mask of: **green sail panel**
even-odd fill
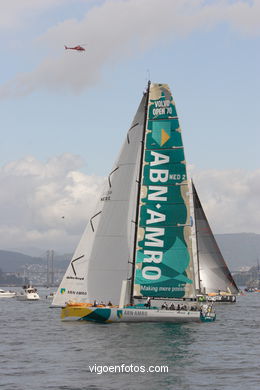
[[[166,149],[162,150],[160,149],[156,149],[146,150],[145,153],[144,159],[145,163],[154,164],[158,161],[160,161],[165,165],[166,164],[168,159],[168,164],[172,164],[185,163],[184,152],[183,147],[178,147],[180,148],[172,149]],[[164,166],[164,170],[166,167]]]
[[[149,91],[155,94],[153,96],[150,92],[150,97],[148,111],[148,119],[154,119],[152,120],[161,119],[167,119],[177,117],[177,114],[174,100],[169,89],[168,85],[164,84],[152,84]],[[156,94],[159,90],[160,97]]]
[[[178,119],[168,119],[168,121],[164,120],[157,120],[153,121],[149,120],[147,127],[147,148],[154,148],[158,147],[162,148],[166,148],[174,146],[179,147],[177,146],[182,146],[182,142],[181,131],[179,125]]]
[[[146,128],[142,166],[142,176],[135,258],[134,296],[172,298],[195,297],[194,275],[191,242],[190,209],[186,165],[180,127],[173,98],[167,85],[163,84],[152,84],[149,91],[148,114]]]
[[[168,164],[155,166],[155,165],[148,164],[144,166],[143,175],[143,184],[146,185],[158,184],[158,182],[165,185],[169,185],[174,184],[172,185],[180,184],[187,180],[186,166],[185,163],[170,163]]]
[[[146,204],[141,207],[140,223],[139,224],[140,227],[150,226],[172,226],[172,227],[187,223],[187,211],[185,203],[167,204],[162,204],[158,203],[155,205],[151,204]]]
[[[180,186],[176,185],[170,185],[166,186],[162,185],[158,185],[158,183],[154,183],[153,185],[143,186],[141,192],[141,201],[145,202],[148,198],[150,205],[154,204],[158,204],[158,202],[162,202],[167,200],[168,199],[173,203],[183,203],[184,201],[182,194],[182,192],[186,190],[187,193],[188,191],[188,185],[186,184]]]
[[[153,227],[139,228],[139,245],[137,253],[136,263],[135,284],[140,288],[140,292],[142,296],[169,297],[181,298],[190,294],[185,294],[187,285],[191,287],[193,282],[193,274],[190,266],[191,260],[190,253],[190,249],[187,244],[189,226],[183,227]]]

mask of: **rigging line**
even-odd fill
[[[185,182],[177,183],[168,183],[167,186],[170,187],[188,186],[188,184],[185,180]],[[162,184],[158,183],[157,182],[156,187],[162,187],[166,185]],[[137,180],[136,182],[138,182]]]
[[[94,218],[100,214],[101,214],[102,211],[99,212],[92,217],[91,216],[90,222],[93,233],[94,231],[94,227],[92,221]]]
[[[173,147],[159,148],[147,148],[145,149],[149,151],[152,150],[152,151],[155,150],[153,151],[160,150],[166,151],[168,150],[183,149],[184,149],[184,146],[171,146]]]
[[[126,163],[120,163],[118,167],[118,168],[126,166],[132,166],[130,165],[134,166],[135,164],[135,162],[131,163],[133,162],[130,162]]]
[[[181,160],[183,161],[178,161],[172,162],[169,164],[168,165],[176,166],[177,165],[182,165],[180,166],[184,165],[188,165],[186,163],[186,161],[185,161]],[[172,172],[171,173],[170,171],[169,176],[174,175],[179,175],[177,174],[176,174]],[[147,165],[149,164],[150,166],[149,162]]]
[[[117,167],[109,174],[108,179],[110,189],[112,185],[111,186],[111,182],[110,177],[111,177],[113,173],[119,169],[119,167]]]
[[[108,202],[112,204],[112,203],[121,202],[128,202],[128,199],[105,199],[101,198],[101,201],[104,202]]]
[[[137,123],[130,127],[130,128],[127,133],[127,141],[129,145],[130,143],[129,132],[138,125],[139,125],[139,122],[137,122]]]
[[[100,234],[97,236],[102,237],[126,237],[122,234]]]
[[[154,117],[149,119],[149,121],[164,121],[168,119],[170,120],[173,119],[178,119],[178,116],[176,116],[165,118],[158,118],[158,116],[156,116]]]
[[[191,227],[191,225],[189,224],[184,224],[168,225],[160,225],[159,223],[154,226],[152,227],[157,228],[171,228],[186,227]],[[140,227],[144,228],[146,226],[144,225],[140,225]]]
[[[188,185],[187,181],[184,180],[183,182],[173,184],[169,184],[169,185],[182,186],[186,185],[187,186]]]

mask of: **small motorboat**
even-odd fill
[[[23,290],[25,290],[19,294],[16,295],[16,299],[19,301],[35,301],[40,299],[40,296],[39,296],[36,288],[30,285],[31,286],[23,286]]]
[[[47,296],[46,294],[46,299],[53,299],[54,298],[56,293],[54,292],[50,292]]]
[[[16,292],[10,291],[8,291],[10,290],[6,291],[2,289],[0,289],[0,298],[14,298],[16,296]]]
[[[237,295],[224,292],[220,292],[222,293],[209,293],[206,298],[206,301],[210,302],[219,303],[235,303],[236,301],[236,296]]]

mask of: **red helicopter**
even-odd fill
[[[67,47],[65,44],[64,48],[65,46],[65,50],[72,50],[81,51],[85,51],[85,48],[83,46],[85,45],[80,46],[82,45],[78,45],[74,47]]]

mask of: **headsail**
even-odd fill
[[[192,188],[194,205],[194,210],[196,225],[197,244],[201,291],[207,293],[219,292],[219,290],[229,292],[236,295],[239,291],[233,278],[223,257],[212,232],[195,188],[194,184],[192,184]]]
[[[138,185],[136,181],[138,177],[142,136],[143,132],[146,95],[144,95],[117,160],[109,175],[103,192],[100,198],[68,268],[60,285],[53,301],[53,306],[63,306],[67,301],[88,302],[96,300],[105,302],[109,300],[118,305],[122,282],[131,277],[131,258],[133,251],[133,246],[135,226],[134,221],[135,217],[136,203]]]
[[[141,188],[139,200],[139,217],[137,223],[137,243],[135,256],[134,289],[134,296],[139,298],[148,296],[174,298],[195,297],[194,274],[191,245],[190,206],[186,167],[181,132],[174,102],[169,87],[165,84],[151,84],[149,93],[147,119],[145,128],[144,149],[142,163],[142,169]]]

